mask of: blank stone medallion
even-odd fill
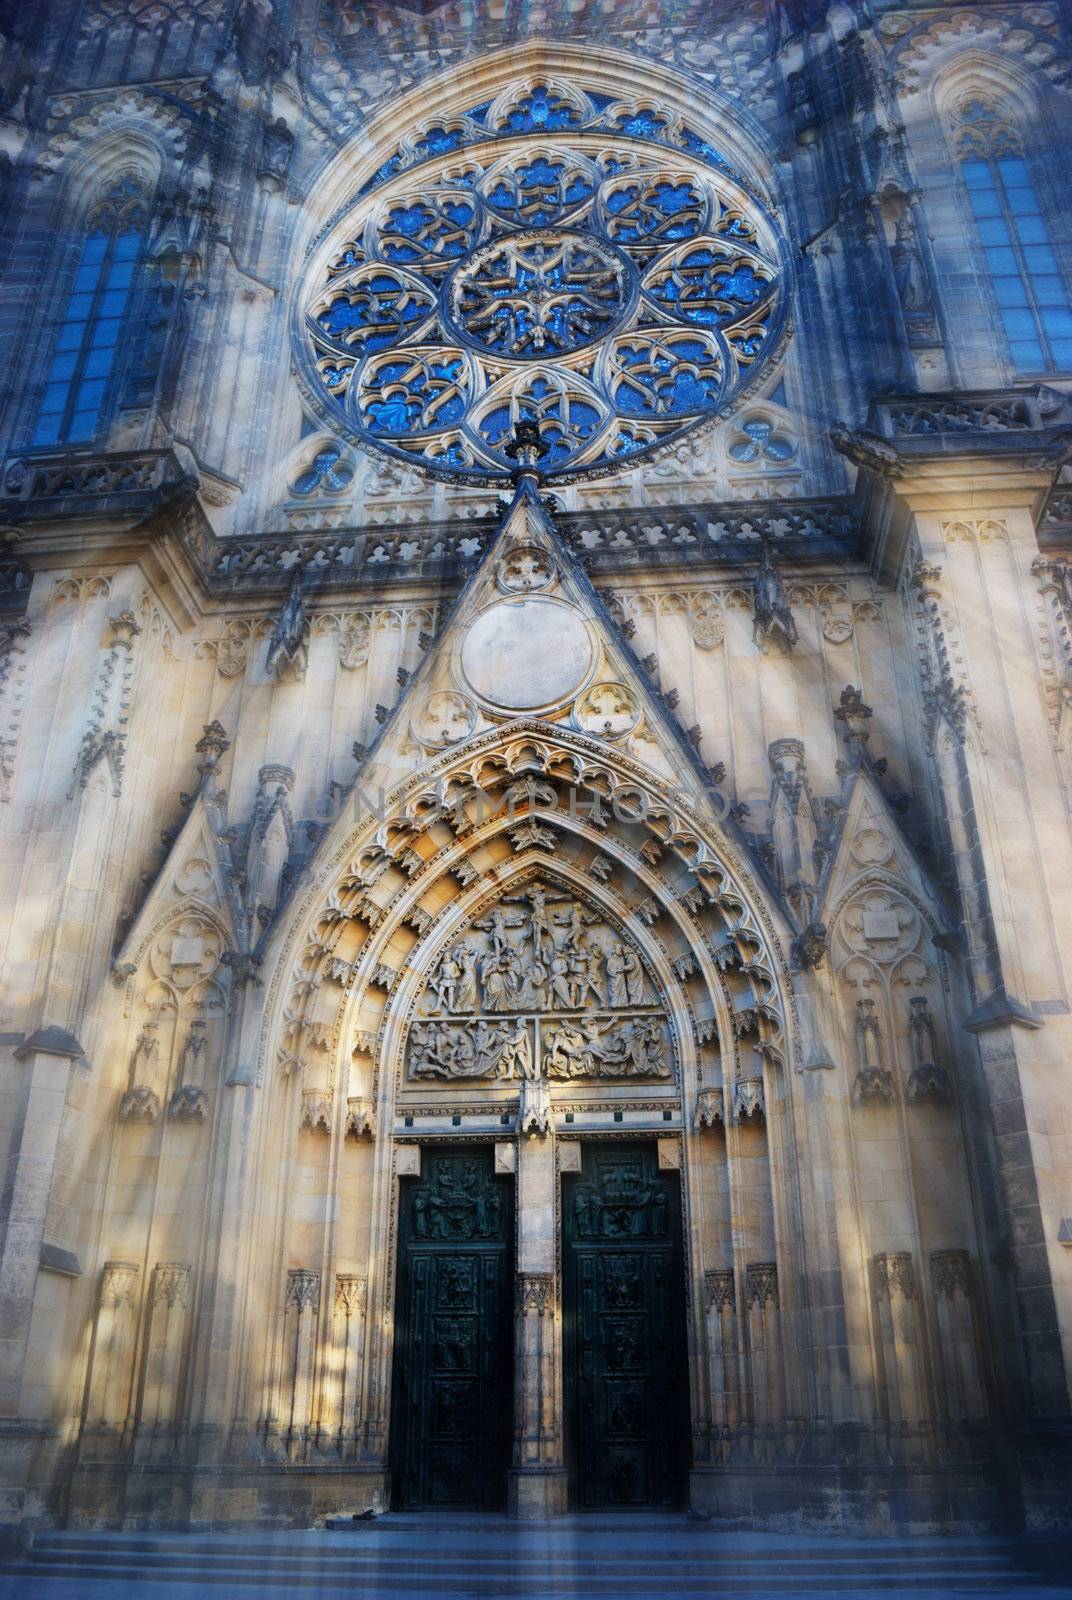
[[[468,684],[483,701],[510,711],[531,710],[562,702],[582,688],[593,665],[593,646],[585,621],[570,608],[555,600],[534,598],[495,603],[475,619],[461,650],[461,668]]]

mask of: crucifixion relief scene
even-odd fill
[[[1072,11],[1056,0],[8,0],[0,32],[0,1597],[159,1600],[184,1584],[436,1599],[816,1593],[1072,1594],[1072,564]]]

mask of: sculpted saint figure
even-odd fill
[[[479,1001],[477,979],[476,957],[472,946],[466,943],[458,943],[454,949],[453,955],[458,971],[456,998],[456,1010],[465,1012],[477,1010]]]
[[[607,959],[607,970],[609,978],[609,1004],[615,1008],[644,1005],[646,997],[643,966],[637,954],[623,943],[618,941],[612,948]]]
[[[451,1011],[458,1009],[458,986],[461,975],[461,969],[457,958],[460,946],[455,946],[447,951],[441,959],[437,970],[431,981],[439,1008]]]
[[[572,1009],[574,1004],[574,993],[570,979],[569,959],[563,951],[556,951],[550,965],[551,1003],[556,1001],[568,1009]]]
[[[522,927],[525,920],[523,916],[508,917],[501,906],[496,906],[487,918],[473,925],[477,928],[488,932],[495,957],[501,956],[508,947],[508,929]]]

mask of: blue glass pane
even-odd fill
[[[999,160],[997,164],[999,170],[1008,185],[1021,184],[1030,184],[1030,179],[1025,161],[1021,158],[1006,157]]]
[[[109,288],[119,288],[130,285],[133,279],[136,265],[134,261],[121,261],[117,260],[112,265],[107,276],[107,284]]]
[[[1002,320],[1006,331],[1011,341],[1024,340],[1033,340],[1037,343],[1036,330],[1033,315],[1026,309],[1007,309],[1002,311]]]
[[[1032,184],[1018,185],[1006,183],[1006,192],[1010,206],[1014,211],[1026,214],[1039,214],[1040,208],[1036,190]]]
[[[69,324],[62,327],[58,336],[56,346],[57,351],[70,351],[75,350],[80,346],[84,333],[84,326],[80,324]]]
[[[1021,278],[1008,278],[994,279],[994,288],[999,307],[1014,307],[1025,306],[1029,303],[1026,289]]]
[[[96,285],[99,275],[99,264],[92,263],[79,267],[72,287],[73,291],[91,291]]]
[[[99,407],[100,402],[103,397],[106,385],[105,380],[101,379],[89,379],[80,384],[76,402],[79,410]]]
[[[1060,338],[1072,338],[1072,312],[1067,309],[1052,309],[1044,308],[1040,314],[1042,325],[1047,335]]]
[[[115,254],[115,259],[133,259],[137,257],[140,251],[141,237],[138,232],[128,232],[121,235],[116,241]]]
[[[33,432],[32,441],[33,445],[47,445],[57,442],[59,438],[60,422],[60,415],[42,415],[38,420]]]
[[[978,229],[980,237],[984,245],[1006,245],[1009,241],[1009,233],[1003,218],[987,218],[978,220]]]
[[[90,314],[93,302],[93,295],[89,293],[76,293],[71,295],[67,307],[66,315],[69,321],[86,321]]]
[[[91,349],[87,355],[83,368],[83,375],[87,377],[106,377],[110,371],[114,357],[114,347],[98,349]]]
[[[1015,368],[1022,371],[1037,371],[1044,367],[1045,363],[1041,348],[1037,340],[1011,340],[1010,349]]]
[[[1041,306],[1050,307],[1065,307],[1068,303],[1068,298],[1062,280],[1055,276],[1033,276],[1031,280],[1036,299]]]
[[[72,418],[68,434],[69,439],[82,439],[91,437],[96,427],[99,414],[99,407],[92,407],[76,412]]]
[[[962,172],[965,180],[970,188],[983,187],[992,187],[992,178],[988,164],[984,161],[970,160],[962,163]]]
[[[129,295],[125,289],[120,289],[107,292],[102,296],[100,304],[100,314],[102,318],[122,316]]]
[[[76,359],[75,352],[64,354],[57,354],[52,361],[47,378],[50,383],[60,379],[69,379],[74,372]]]
[[[1072,369],[1072,339],[1053,339],[1051,343],[1053,359],[1057,367],[1061,369]]]
[[[971,192],[970,199],[973,211],[977,218],[1000,216],[1001,210],[1000,201],[995,191],[986,191],[984,192]]]
[[[1056,274],[1058,270],[1056,260],[1052,249],[1047,245],[1029,245],[1024,250],[1024,256],[1029,268],[1033,273],[1046,274]]]
[[[42,410],[46,411],[55,410],[62,410],[70,386],[65,382],[47,384],[42,401]]]
[[[120,318],[115,318],[97,320],[93,325],[90,341],[91,347],[99,348],[114,346],[118,339],[120,327]]]
[[[87,238],[83,247],[81,259],[82,263],[97,262],[101,261],[105,255],[108,242],[108,236],[101,234],[94,234]]]
[[[1044,221],[1039,217],[1027,217],[1017,216],[1015,223],[1016,231],[1021,241],[1026,245],[1045,245],[1049,243],[1049,236]]]
[[[1012,275],[1018,273],[1018,263],[1014,252],[1011,248],[1007,249],[990,248],[985,251],[986,260],[991,274],[995,276],[1004,275]]]

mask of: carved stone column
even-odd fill
[[[710,1398],[711,1454],[717,1459],[728,1459],[739,1421],[740,1404],[738,1382],[738,1342],[735,1285],[732,1269],[714,1269],[704,1273],[704,1298]]]
[[[320,1299],[321,1275],[318,1271],[291,1269],[287,1276],[284,1328],[284,1362],[282,1376],[283,1390],[281,1412],[287,1419],[285,1435],[286,1454],[295,1462],[307,1459],[314,1386],[316,1343]]]
[[[333,1346],[339,1385],[338,1416],[336,1436],[337,1449],[341,1458],[350,1459],[356,1454],[365,1338],[367,1279],[351,1274],[338,1274],[335,1283],[334,1327]]]
[[[86,1435],[94,1437],[93,1454],[113,1454],[124,1446],[131,1419],[131,1408],[134,1391],[134,1366],[139,1304],[139,1268],[135,1263],[112,1261],[105,1264],[102,1272],[90,1362],[86,1411]]]
[[[136,1454],[158,1459],[177,1454],[179,1443],[177,1426],[180,1416],[183,1359],[185,1354],[190,1294],[190,1266],[183,1263],[158,1263],[153,1271],[149,1295],[149,1320],[147,1333],[143,1391]]]
[[[750,1263],[746,1269],[747,1324],[751,1374],[753,1420],[757,1453],[768,1457],[774,1453],[776,1441],[782,1426],[784,1409],[779,1294],[776,1263]]]
[[[920,1356],[916,1298],[916,1282],[912,1256],[907,1252],[876,1255],[872,1260],[872,1279],[876,1310],[876,1327],[885,1382],[888,1418],[891,1424],[893,1441],[921,1423],[925,1414]]]
[[[955,1425],[963,1425],[981,1421],[985,1417],[986,1407],[978,1360],[970,1257],[966,1251],[950,1250],[931,1254],[931,1274],[935,1298],[943,1379],[942,1391],[947,1419]]]
[[[509,1513],[520,1518],[545,1518],[563,1514],[566,1509],[566,1478],[563,1454],[561,1375],[561,1322],[555,1289],[556,1166],[554,1136],[533,1134],[517,1140],[517,1200],[518,1212],[515,1296],[515,1414],[513,1463],[509,1476]]]

